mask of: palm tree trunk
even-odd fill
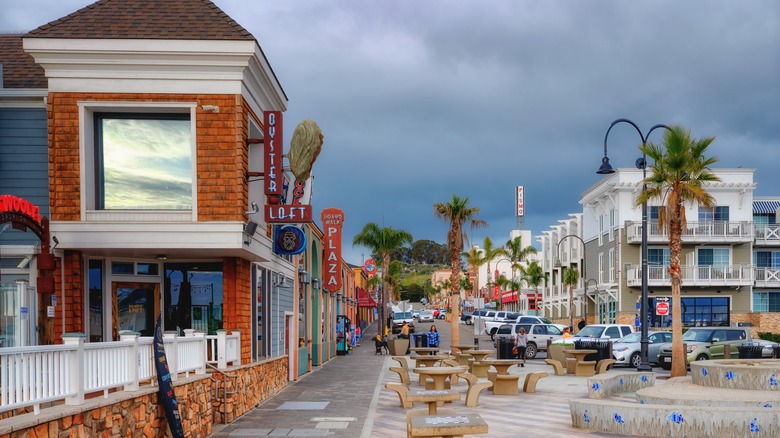
[[[573,332],[573,317],[574,313],[573,292],[573,287],[570,283],[569,288],[569,327],[571,332]]]
[[[460,228],[453,226],[449,233],[448,237],[450,250],[451,272],[451,312],[456,312],[459,306],[460,276],[460,260],[462,248],[462,240],[460,246],[458,239],[462,239],[461,235]],[[451,345],[460,345],[458,319],[451,316]]]
[[[670,269],[672,300],[672,358],[671,377],[679,377],[687,375],[687,353],[683,347],[682,335],[681,302],[681,271],[680,267],[681,253],[681,243],[682,224],[680,215],[682,214],[681,206],[682,202],[678,201],[674,207],[670,219],[669,227],[670,237]],[[647,321],[642,321],[643,325]]]
[[[381,325],[382,329],[380,335],[384,336],[386,326],[388,325],[386,323],[388,314],[389,293],[386,280],[389,272],[390,256],[388,253],[382,259],[382,312],[380,312]]]

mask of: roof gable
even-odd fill
[[[43,68],[34,61],[33,57],[26,53],[23,49],[22,35],[0,35],[0,63],[2,66],[2,77],[0,81],[0,88],[10,89],[13,88],[39,88],[43,89],[47,88],[47,80]]]
[[[209,0],[100,0],[75,12],[30,31],[25,37],[30,38],[95,39],[162,39],[185,40],[256,40],[250,33]]]

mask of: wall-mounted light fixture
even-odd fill
[[[286,282],[286,278],[284,274],[280,273],[279,273],[277,277],[276,285],[279,286],[284,286]]]
[[[312,282],[312,288],[316,290],[319,290],[320,288],[320,279],[316,278],[315,278],[311,280]]]
[[[27,267],[32,258],[31,254],[27,256],[25,256],[17,266],[18,269],[23,269]]]
[[[301,267],[300,266],[298,273],[299,282],[304,285],[309,284],[311,280],[310,278],[310,274]]]
[[[250,210],[244,212],[245,215],[250,215],[255,214],[259,212],[259,208],[257,203],[255,202],[251,202],[250,206]]]
[[[337,301],[341,299],[342,294],[340,292],[336,294],[336,299]]]
[[[244,227],[243,236],[244,234],[243,243],[246,244],[251,244],[252,240],[252,237],[255,233],[258,225],[255,221],[249,220]]]
[[[215,105],[205,105],[201,106],[201,108],[202,111],[208,111],[216,113],[219,113],[220,111],[220,107]]]
[[[163,254],[159,254],[155,256],[155,259],[158,260],[162,261],[167,260],[167,255]]]

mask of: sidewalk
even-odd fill
[[[376,355],[372,338],[377,331],[375,324],[365,332],[362,344],[346,356],[338,356],[291,384],[280,393],[229,425],[216,426],[212,438],[281,436],[298,437],[332,436],[344,438],[360,438],[405,437],[405,409],[401,408],[396,393],[384,388],[384,383],[398,381],[397,375],[386,370],[395,364],[388,355]],[[459,412],[480,414],[489,425],[489,433],[481,436],[498,437],[612,437],[617,436],[572,428],[568,399],[587,397],[587,383],[585,377],[565,376],[552,376],[552,369],[542,359],[530,360],[524,368],[512,367],[509,373],[520,374],[536,371],[548,371],[551,376],[539,380],[536,393],[528,394],[521,392],[516,396],[495,396],[489,391],[483,391],[477,408],[466,408],[462,401],[453,403],[451,407]],[[455,387],[465,389],[464,382]],[[414,408],[424,408],[423,404]]]
[[[299,437],[333,436],[342,437],[370,437],[378,391],[381,373],[387,366],[388,355],[376,355],[372,338],[376,333],[376,323],[367,328],[360,346],[353,349],[348,355],[336,357],[303,376],[296,382],[292,382],[281,392],[230,424],[216,426],[211,438],[280,436]]]

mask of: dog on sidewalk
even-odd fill
[[[389,354],[389,350],[387,341],[382,339],[379,334],[377,335],[374,340],[375,340],[375,349],[376,347],[375,356],[377,353],[381,355],[383,350],[387,354]]]

